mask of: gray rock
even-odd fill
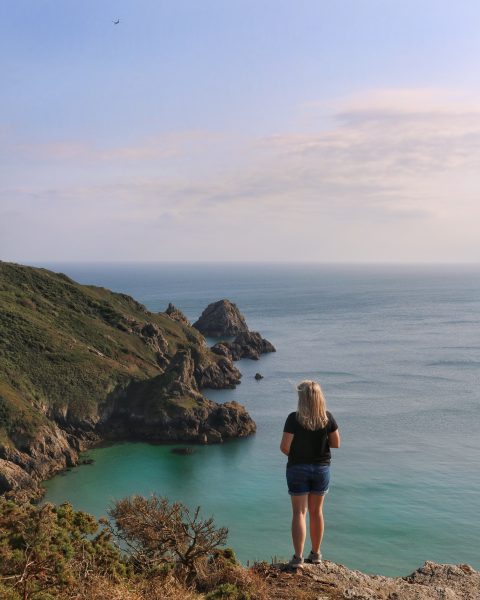
[[[200,317],[192,326],[198,329],[203,335],[211,337],[234,336],[242,332],[248,332],[248,328],[245,319],[236,305],[227,299],[222,300],[209,304]]]
[[[232,360],[238,360],[242,358],[249,358],[254,360],[258,360],[261,354],[272,352],[276,351],[275,347],[267,340],[261,337],[259,332],[250,331],[244,332],[237,335],[233,342],[221,342],[214,345],[211,349],[214,352],[226,356],[228,353]]]
[[[188,326],[191,326],[191,324],[181,310],[180,310],[171,303],[169,303],[165,313],[167,315],[173,320]]]

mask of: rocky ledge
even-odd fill
[[[253,568],[267,581],[268,597],[277,600],[289,600],[293,598],[300,598],[322,600],[480,600],[480,573],[468,565],[439,564],[428,561],[420,568],[408,576],[391,578],[383,576],[366,574],[329,561],[325,561],[318,565],[307,565],[302,569],[292,572],[286,564],[269,565],[262,563]]]

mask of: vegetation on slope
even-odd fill
[[[179,503],[170,504],[166,499],[153,496],[147,499],[138,496],[117,501],[110,512],[111,519],[103,519],[99,522],[89,514],[74,510],[70,504],[34,506],[29,503],[19,504],[0,498],[0,597],[10,600],[96,599],[113,598],[148,600],[161,599],[184,600],[196,598],[242,600],[260,600],[262,587],[253,575],[239,566],[231,550],[223,548],[227,534],[226,529],[216,527],[212,519],[202,519],[198,508],[191,513],[186,506]]]
[[[195,376],[206,386],[233,387],[239,372],[227,361],[209,350],[202,335],[186,322],[179,321],[165,313],[152,313],[131,297],[99,287],[79,284],[63,274],[0,261],[0,457],[21,464],[5,451],[9,448],[32,453],[32,442],[38,434],[36,453],[40,452],[48,430],[55,431],[54,424],[69,433],[93,429],[115,403],[126,412],[160,415],[198,409],[203,419],[212,407],[199,393]],[[124,393],[128,387],[133,392],[129,395]],[[142,387],[138,382],[148,382]]]

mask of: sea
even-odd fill
[[[45,483],[46,501],[67,502],[98,517],[105,515],[115,500],[134,494],[156,494],[201,510],[204,516],[229,529],[228,543],[244,564],[292,557],[290,531],[291,509],[285,481],[285,458],[279,448],[285,418],[297,406],[296,385],[306,377],[320,381],[330,410],[340,426],[342,448],[332,450],[332,483],[325,501],[325,534],[322,551],[325,558],[365,572],[393,576],[405,576],[429,560],[444,563],[468,563],[479,570],[480,508],[480,265],[355,265],[236,263],[114,263],[79,264],[41,263],[47,268],[63,272],[81,283],[102,286],[132,295],[151,311],[164,311],[171,301],[193,322],[208,304],[226,297],[237,304],[251,330],[258,331],[276,346],[277,352],[263,355],[259,361],[245,359],[236,363],[244,377],[235,390],[205,390],[205,395],[216,402],[236,401],[244,405],[258,425],[256,435],[218,445],[195,447],[192,456],[172,454],[172,446],[127,442],[91,449],[84,455],[95,461],[56,476]],[[255,381],[256,371],[265,377]]]

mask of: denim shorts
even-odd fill
[[[299,495],[312,494],[322,496],[328,493],[330,477],[330,466],[322,464],[296,464],[287,467],[286,472],[288,491],[289,495]]]

